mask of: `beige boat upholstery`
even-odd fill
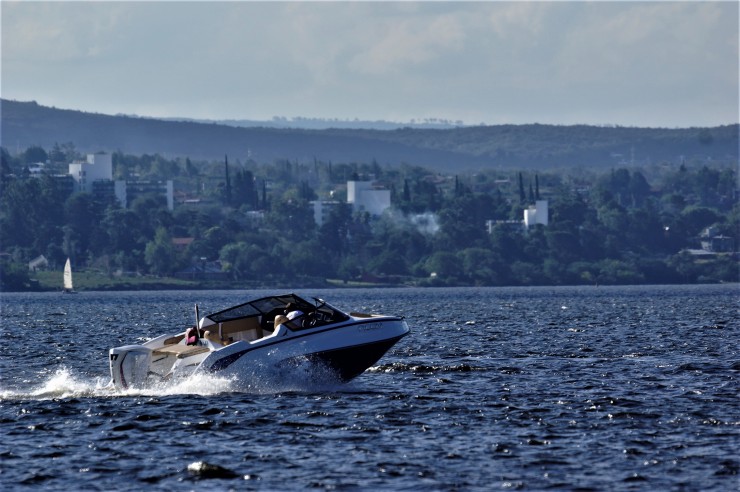
[[[263,337],[263,331],[258,317],[253,317],[227,321],[209,326],[205,336],[214,343],[218,343],[224,345],[237,341],[244,341],[248,342],[259,339]]]
[[[166,345],[153,351],[153,354],[158,355],[156,354],[167,355],[174,354],[179,359],[185,358],[206,352],[210,350],[208,347],[195,345],[196,346],[191,346],[176,344],[172,345]]]

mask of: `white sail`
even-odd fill
[[[63,278],[64,280],[64,289],[67,291],[73,291],[73,284],[71,267],[71,263],[69,258],[68,258],[65,265]]]

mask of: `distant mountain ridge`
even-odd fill
[[[693,158],[738,161],[739,124],[706,128],[668,129],[657,128],[539,125],[501,125],[432,129],[404,128],[392,130],[337,128],[314,130],[289,128],[239,127],[220,124],[108,115],[47,107],[36,103],[1,99],[0,104],[2,146],[12,153],[36,144],[50,150],[56,143],[73,142],[80,152],[117,151],[136,155],[157,153],[169,157],[188,157],[192,159],[221,160],[224,155],[243,160],[250,157],[259,162],[271,162],[277,158],[302,161],[367,162],[394,165],[406,163],[443,171],[495,168],[607,167],[635,163],[670,161]]]
[[[160,118],[165,121],[176,121],[223,125],[248,128],[253,127],[320,130],[329,129],[360,129],[383,130],[395,130],[403,128],[430,129],[448,129],[469,126],[460,121],[452,121],[440,119],[413,120],[405,123],[380,120],[355,120],[296,117],[291,118],[281,117],[274,117],[268,120],[230,119],[214,120],[179,117]],[[137,115],[120,115],[122,116],[141,117]]]

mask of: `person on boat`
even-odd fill
[[[298,309],[295,303],[289,302],[284,310],[284,314],[280,314],[276,315],[274,320],[274,324],[275,330],[280,325],[288,321],[296,319],[302,316],[304,316],[304,312]]]
[[[186,342],[187,346],[193,345],[197,345],[200,338],[200,334],[199,329],[195,326],[194,326],[187,329],[185,334]]]

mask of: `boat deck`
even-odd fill
[[[181,359],[207,352],[211,349],[205,346],[192,346],[176,344],[172,345],[168,345],[154,350],[153,355],[161,354],[159,355],[166,355],[175,354],[178,359]]]

